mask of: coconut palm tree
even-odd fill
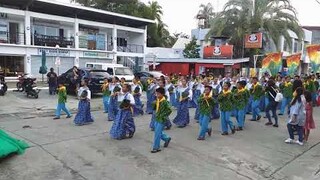
[[[297,14],[295,8],[291,4],[290,0],[256,0],[253,5],[253,0],[229,0],[225,5],[224,10],[213,20],[210,32],[208,33],[207,38],[213,35],[218,36],[226,36],[230,37],[230,42],[235,45],[235,55],[239,57],[242,53],[243,41],[245,34],[262,31],[267,40],[272,40],[278,50],[280,50],[280,37],[283,36],[287,42],[291,42],[289,31],[290,30],[295,33],[300,40],[303,38],[303,32],[296,15]],[[286,44],[291,48],[291,43]]]
[[[148,5],[149,6],[151,13],[151,17],[157,21],[158,23],[162,23],[162,17],[163,13],[162,8],[157,1],[154,1],[150,2],[149,0]]]
[[[204,28],[208,28],[210,27],[210,23],[209,23],[211,19],[215,16],[215,13],[213,11],[214,9],[211,3],[207,3],[209,4],[202,4],[198,7],[201,9],[199,10],[196,16],[197,19],[204,19]]]

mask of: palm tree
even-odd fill
[[[214,9],[211,3],[206,4],[208,5],[202,4],[199,6],[200,10],[199,10],[197,15],[196,18],[199,19],[204,19],[204,28],[208,28],[210,27],[210,23],[209,23],[211,19],[215,16],[215,13],[213,11]]]
[[[303,31],[299,24],[296,14],[297,14],[295,8],[291,5],[290,0],[257,0],[254,5],[252,0],[229,0],[225,5],[224,10],[213,20],[211,29],[207,36],[208,37],[213,35],[218,36],[226,36],[230,37],[230,42],[235,45],[235,55],[239,57],[242,53],[243,41],[245,34],[262,31],[267,40],[272,40],[278,50],[280,47],[280,37],[283,36],[287,42],[291,42],[291,38],[288,30],[290,30],[296,34],[300,41],[303,37]],[[286,44],[291,48],[291,43]]]
[[[154,1],[150,2],[149,0],[148,4],[151,12],[151,17],[157,21],[158,23],[162,23],[162,17],[163,13],[162,8],[157,1]]]

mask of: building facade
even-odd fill
[[[86,62],[95,62],[116,63],[131,67],[138,67],[134,64],[138,61],[140,69],[144,69],[145,53],[147,37],[147,25],[155,21],[100,10],[81,6],[73,4],[66,4],[58,2],[46,0],[36,0],[30,1],[10,0],[0,4],[0,65],[2,70],[6,76],[15,76],[18,74],[26,73],[36,77],[40,77],[39,70],[41,63],[43,51],[46,51],[46,65],[49,69],[52,67],[59,70],[61,74],[73,66],[84,67]]]

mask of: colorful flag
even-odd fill
[[[262,61],[262,71],[264,72],[268,72],[273,76],[277,75],[278,72],[281,71],[282,65],[282,53],[280,52],[276,52],[278,53],[273,53],[267,54],[267,55]]]
[[[299,54],[295,54],[288,56],[286,62],[287,62],[288,74],[291,76],[293,76],[295,73],[300,64],[301,57],[301,53],[297,53]]]
[[[311,68],[314,73],[319,73],[320,71],[320,46],[319,44],[317,45],[313,45],[307,46],[307,54],[310,60],[310,62]]]

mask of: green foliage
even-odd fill
[[[226,36],[230,37],[230,41],[235,47],[235,57],[242,57],[243,37],[247,34],[260,31],[264,32],[264,37],[267,41],[272,39],[279,51],[280,39],[281,35],[289,42],[291,42],[291,38],[288,32],[289,29],[294,32],[300,40],[303,38],[303,32],[298,21],[295,8],[291,5],[290,0],[255,0],[254,10],[252,0],[229,0],[225,5],[224,10],[213,19],[211,25],[211,30],[206,37],[215,36]],[[250,55],[255,54],[254,50],[245,50]],[[290,43],[287,45],[291,47]]]
[[[148,25],[147,30],[147,46],[152,47],[172,47],[176,40],[173,36],[171,36],[167,28],[167,25],[163,23],[162,18],[163,13],[162,8],[157,1],[148,2],[148,4],[143,3],[138,0],[71,0],[72,2],[76,2],[85,6],[91,7],[108,11],[129,15],[148,19],[155,20],[157,23]]]
[[[199,44],[198,46],[196,40],[194,37],[191,42],[190,40],[190,43],[189,43],[185,45],[185,49],[183,50],[183,54],[185,58],[200,58],[200,53],[199,55],[200,48]]]
[[[209,4],[202,4],[199,6],[200,10],[199,10],[197,15],[196,18],[199,19],[204,19],[204,23],[203,28],[210,28],[210,21],[215,17],[215,13],[213,11],[214,9],[211,3],[207,3]]]

